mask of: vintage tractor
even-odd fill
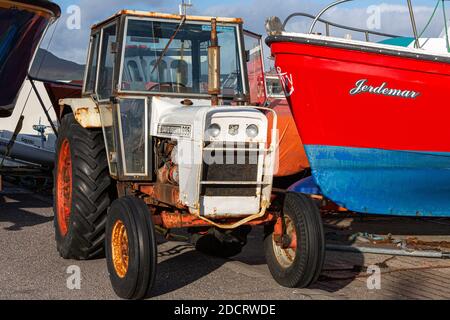
[[[61,122],[59,132],[55,170],[55,228],[57,248],[63,259],[90,259],[105,255],[113,289],[121,298],[138,299],[148,296],[154,284],[157,265],[156,230],[167,235],[173,229],[186,228],[196,249],[211,255],[230,257],[241,252],[252,226],[265,225],[264,248],[272,276],[281,284],[290,287],[306,287],[317,279],[324,261],[324,238],[319,211],[312,200],[303,195],[272,190],[272,178],[277,159],[277,116],[270,109],[249,105],[260,101],[264,90],[251,89],[249,78],[259,87],[264,78],[262,64],[262,47],[260,39],[250,32],[244,32],[241,19],[204,17],[131,11],[122,11],[105,21],[93,26],[82,97],[60,100]],[[249,69],[259,70],[260,75],[249,75]]]

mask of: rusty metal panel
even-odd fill
[[[80,125],[85,128],[101,128],[101,120],[99,110],[96,103],[90,98],[83,98],[79,99],[61,99],[58,104],[63,107],[68,105],[72,110],[74,114],[75,118]]]

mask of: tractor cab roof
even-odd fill
[[[176,14],[171,14],[155,12],[146,11],[126,10],[122,10],[105,20],[99,23],[92,26],[92,29],[96,29],[101,27],[121,16],[129,16],[147,18],[162,19],[178,21],[182,20],[183,16]],[[243,20],[240,18],[214,17],[208,16],[191,16],[189,15],[185,17],[187,22],[191,21],[196,22],[210,22],[214,19],[216,19],[218,23],[227,24],[243,24]]]

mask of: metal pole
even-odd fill
[[[5,149],[5,152],[0,162],[0,169],[2,169],[4,164],[5,159],[10,156],[11,151],[19,134],[22,129],[23,125],[24,117],[25,116],[21,115],[17,123],[14,131],[12,136]]]
[[[413,9],[412,2],[411,0],[407,0],[410,17],[414,35],[415,41],[415,48],[419,49],[420,47],[417,28]]]
[[[352,1],[354,0],[340,0],[331,4],[326,7],[317,15],[312,24],[309,31],[309,34],[312,34],[314,30],[315,26],[319,20],[322,15],[327,11],[332,8],[338,5],[347,2]]]
[[[36,87],[33,79],[29,76],[28,78],[34,91],[43,110],[49,123],[53,130],[56,137],[58,137],[58,133],[57,129],[52,120],[40,95]]]
[[[211,96],[211,100],[212,106],[217,106],[219,103],[219,96],[221,92],[220,75],[220,49],[218,41],[217,32],[217,19],[213,18],[211,21],[211,44],[208,48],[208,92]]]
[[[441,252],[437,251],[410,251],[399,249],[378,248],[374,247],[356,247],[344,245],[338,245],[330,244],[325,247],[329,251],[347,252],[358,253],[363,253],[378,254],[398,256],[405,256],[414,257],[427,258],[450,259],[450,253]]]

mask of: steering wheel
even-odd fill
[[[161,88],[165,87],[169,87],[172,88],[176,86],[178,87],[185,88],[186,88],[186,85],[178,82],[160,82],[162,83],[158,83],[149,88],[148,91],[161,91]],[[159,88],[159,90],[154,90],[157,88]]]

